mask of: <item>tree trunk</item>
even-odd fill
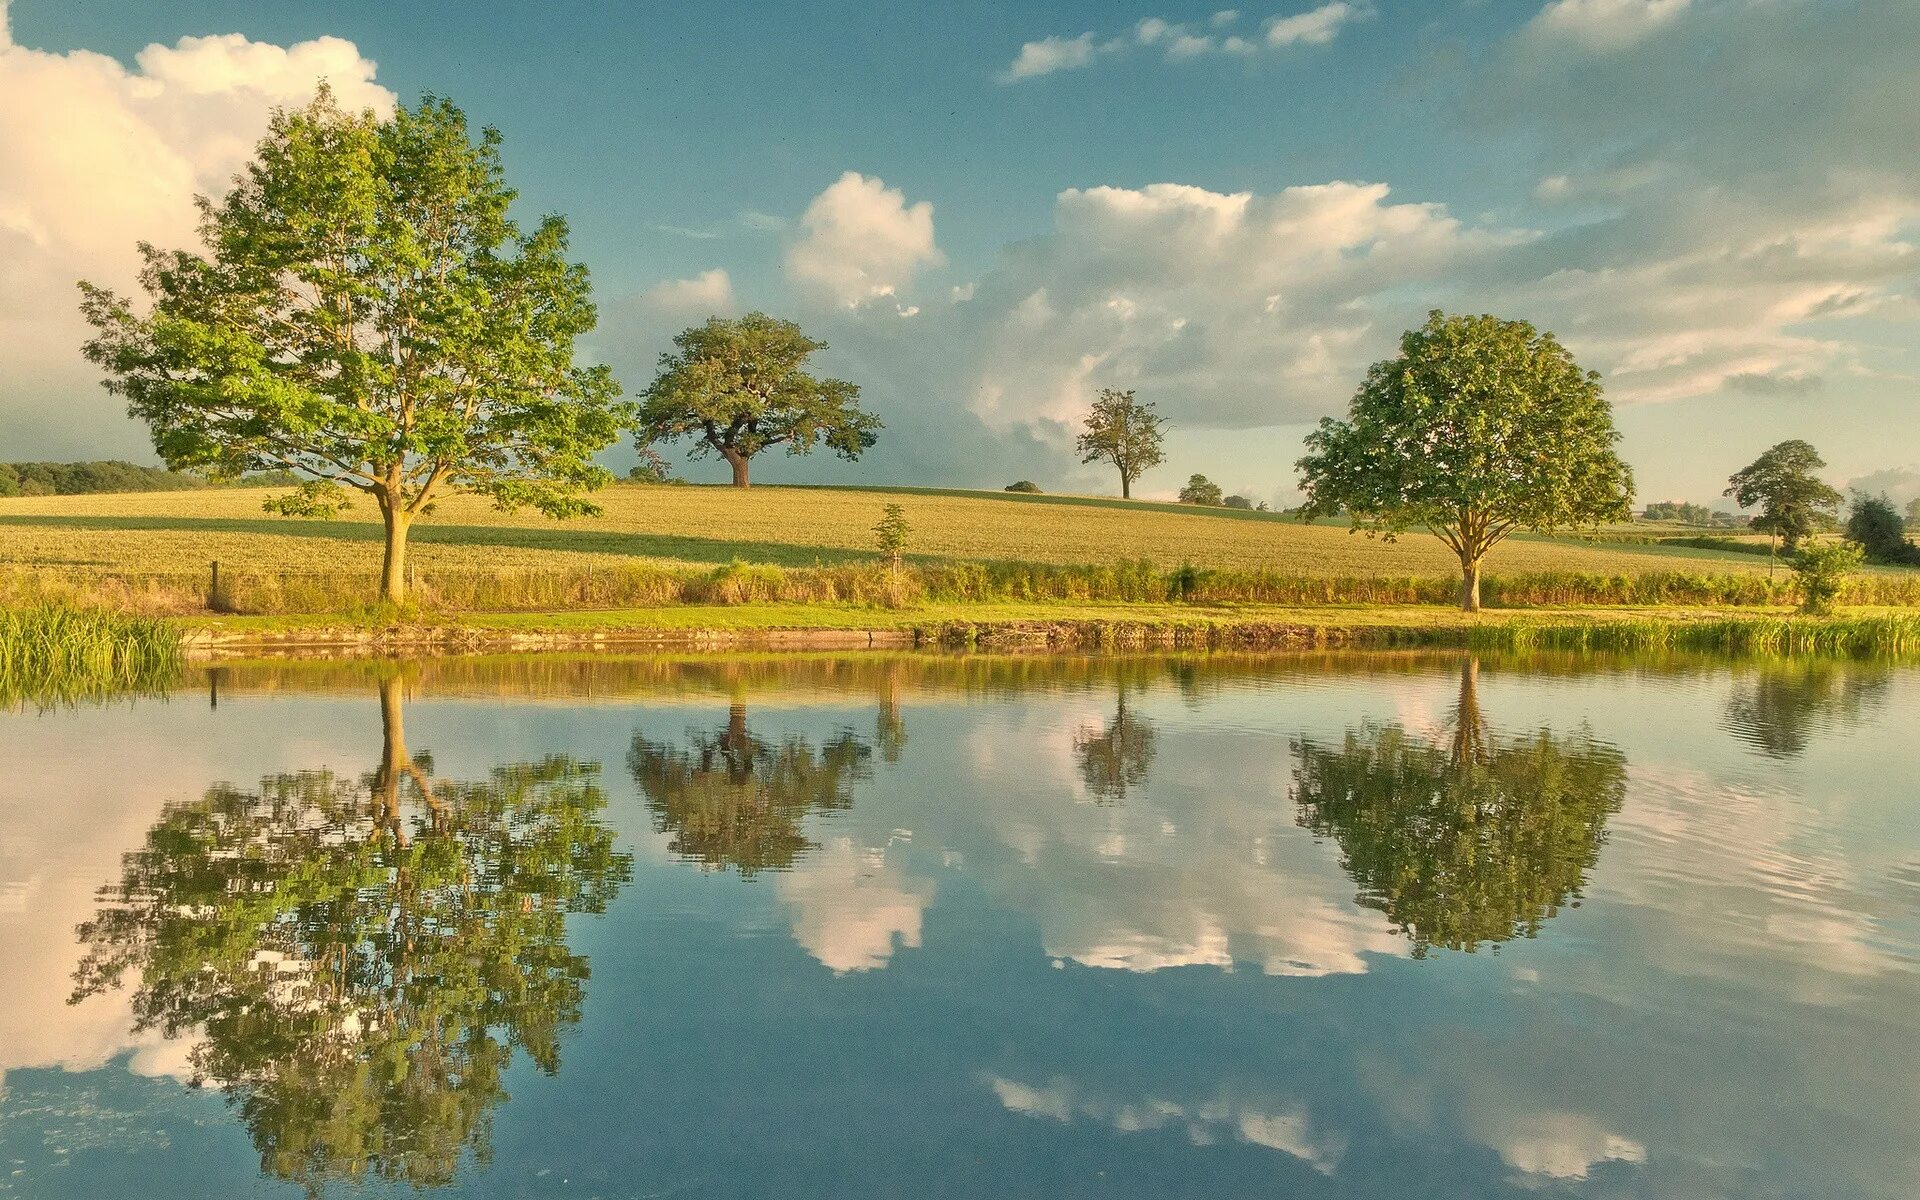
[[[382,572],[381,601],[397,605],[403,603],[406,597],[405,563],[410,520],[397,503],[389,503],[383,500],[381,506],[385,527],[385,547]]]
[[[749,457],[736,450],[727,447],[720,452],[732,469],[732,484],[738,488],[746,488],[750,487],[749,474]]]
[[[1480,586],[1481,558],[1462,555],[1461,562],[1463,577],[1460,596],[1462,610],[1470,612],[1481,611]]]
[[[380,700],[383,740],[381,766],[376,770],[372,792],[375,829],[393,829],[404,840],[400,819],[399,780],[411,762],[406,749],[403,721],[403,684],[398,674],[380,680]]]
[[[1128,472],[1121,470],[1122,495],[1123,499],[1130,499],[1130,488],[1131,478]]]

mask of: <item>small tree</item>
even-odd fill
[[[1247,511],[1264,510],[1264,503],[1257,506],[1251,498],[1240,494],[1233,494],[1225,497],[1222,503],[1225,508]]]
[[[909,541],[911,527],[905,515],[903,507],[895,502],[884,506],[882,518],[873,528],[878,548],[888,559],[891,572],[897,577],[900,570],[902,554]]]
[[[308,482],[267,506],[288,515],[327,515],[344,505],[347,488],[374,498],[386,525],[381,597],[401,601],[409,528],[444,493],[488,495],[501,508],[529,505],[556,518],[595,511],[582,494],[609,480],[591,457],[617,438],[629,415],[607,368],[574,366],[574,341],[596,324],[586,269],[566,260],[567,226],[551,215],[525,234],[510,219],[496,130],[473,139],[461,110],[432,96],[386,120],[342,111],[324,87],[308,108],[276,111],[258,151],[223,201],[199,200],[204,253],[140,247],[150,311],[138,315],[128,300],[83,281],[83,313],[97,331],[85,353],[108,373],[106,383],[150,429],[166,464],[227,480],[261,468],[292,471]]]
[[[1193,474],[1178,494],[1178,498],[1181,503],[1204,506],[1221,506],[1224,502],[1222,488],[1202,474]]]
[[[674,482],[672,468],[663,454],[649,444],[637,447],[638,462],[629,470],[627,478],[636,483],[659,484]]]
[[[1084,432],[1077,438],[1076,447],[1083,463],[1103,461],[1113,464],[1120,473],[1123,498],[1130,498],[1131,483],[1144,472],[1164,461],[1163,440],[1164,418],[1157,416],[1151,403],[1137,401],[1132,390],[1103,389],[1086,420]]]
[[[1027,494],[1040,494],[1042,490],[1038,485],[1028,480],[1021,480],[1004,487],[1005,492]]]
[[[1619,438],[1596,374],[1583,371],[1558,341],[1527,323],[1488,316],[1451,317],[1434,310],[1424,326],[1404,334],[1399,356],[1374,364],[1351,404],[1347,422],[1325,419],[1306,440],[1309,453],[1298,462],[1307,496],[1303,518],[1348,511],[1355,529],[1391,539],[1409,527],[1424,526],[1456,552],[1462,568],[1461,608],[1478,611],[1481,563],[1489,550],[1516,528],[1549,530],[1623,519],[1630,514],[1632,476],[1613,448]]]
[[[803,369],[809,356],[827,345],[805,335],[796,323],[754,312],[738,319],[713,318],[674,337],[675,350],[661,355],[659,375],[646,392],[640,414],[641,444],[692,436],[694,457],[716,452],[731,466],[734,487],[749,487],[749,460],[761,451],[784,444],[792,455],[806,454],[822,443],[845,459],[854,460],[875,444],[882,422],[858,406],[859,386],[845,380],[817,378]]]
[[[1775,444],[1748,466],[1730,476],[1726,494],[1742,508],[1760,507],[1761,512],[1751,523],[1752,528],[1779,538],[1785,551],[1793,553],[1801,541],[1818,530],[1824,519],[1829,521],[1842,499],[1841,493],[1813,474],[1827,465],[1814,448],[1805,441],[1794,439]]]
[[[1838,598],[1844,590],[1850,574],[1862,564],[1863,556],[1858,546],[1843,542],[1809,545],[1798,553],[1791,561],[1801,593],[1801,612],[1822,616],[1831,613]]]

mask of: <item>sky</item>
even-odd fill
[[[792,318],[827,344],[819,368],[857,383],[887,431],[858,464],[818,453],[756,462],[755,481],[998,486],[1025,477],[1050,490],[1117,491],[1117,480],[1076,460],[1072,434],[1101,387],[1131,388],[1171,420],[1167,459],[1135,493],[1169,497],[1195,471],[1258,500],[1292,502],[1303,433],[1345,407],[1366,370],[1432,307],[1526,319],[1554,332],[1605,383],[1643,499],[1718,502],[1728,474],[1785,437],[1814,442],[1834,484],[1920,498],[1920,165],[1912,129],[1920,104],[1920,3],[1898,0],[1289,0],[1232,10],[1205,3],[677,4],[431,0],[260,5],[252,0],[0,0],[0,460],[118,457],[155,462],[148,438],[82,358],[75,279],[132,288],[139,241],[192,246],[195,193],[220,194],[278,106],[301,104],[324,77],[347,102],[385,110],[433,91],[501,130],[520,215],[565,214],[602,314],[585,351],[638,394],[676,329],[753,308]],[[689,479],[724,480],[724,463],[686,464]],[[624,445],[604,457],[618,471],[634,459]]]

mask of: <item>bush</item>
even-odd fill
[[[1043,491],[1038,485],[1028,480],[1021,480],[1006,486],[1004,490],[1012,493],[1039,494]]]
[[[1221,504],[1226,508],[1247,511],[1256,511],[1255,502],[1249,497],[1238,494],[1233,494],[1225,497]]]
[[[1859,548],[1849,542],[1809,545],[1796,554],[1792,561],[1801,596],[1800,610],[1816,616],[1830,614],[1836,601],[1846,588],[1849,574],[1861,565],[1863,556]]]
[[[1180,503],[1217,507],[1223,505],[1223,495],[1221,487],[1201,474],[1193,474],[1178,495]]]
[[[1845,528],[1846,537],[1860,547],[1866,559],[1875,563],[1899,565],[1920,565],[1920,549],[1906,539],[1904,520],[1887,497],[1855,493]]]

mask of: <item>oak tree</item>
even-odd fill
[[[307,108],[276,111],[255,155],[223,200],[199,198],[201,250],[164,250],[142,243],[145,312],[107,289],[82,282],[83,313],[97,331],[85,351],[151,432],[166,464],[228,479],[261,468],[290,471],[307,482],[267,506],[288,515],[331,515],[353,490],[373,498],[385,523],[382,599],[403,600],[408,529],[439,497],[458,492],[485,495],[506,510],[526,504],[557,518],[595,511],[583,496],[609,479],[591,456],[617,439],[628,418],[608,369],[575,365],[575,343],[596,321],[586,268],[567,260],[568,230],[562,218],[547,215],[525,232],[507,214],[515,193],[504,181],[498,131],[484,128],[475,139],[458,107],[431,95],[387,118],[341,110],[325,87]]]
[[[1151,402],[1137,401],[1132,390],[1104,389],[1094,403],[1075,445],[1083,463],[1109,462],[1119,470],[1123,498],[1130,498],[1131,483],[1144,472],[1164,461],[1163,443],[1165,419],[1157,415]]]
[[[750,458],[771,447],[785,444],[790,454],[807,454],[820,443],[851,461],[875,444],[882,422],[858,406],[859,386],[845,380],[817,378],[804,369],[807,359],[827,345],[809,337],[795,323],[754,312],[737,319],[715,317],[674,337],[675,350],[661,354],[659,374],[646,392],[640,412],[641,445],[691,436],[695,458],[715,452],[731,466],[734,487],[748,488]]]
[[[1374,364],[1350,405],[1348,421],[1325,419],[1306,439],[1309,453],[1298,462],[1307,496],[1304,518],[1348,512],[1356,530],[1391,538],[1412,527],[1426,527],[1456,553],[1462,568],[1461,608],[1480,608],[1480,571],[1486,552],[1515,529],[1553,530],[1627,518],[1630,513],[1632,474],[1613,449],[1619,438],[1596,374],[1584,371],[1550,333],[1540,333],[1530,323],[1487,316],[1448,316],[1436,310],[1422,327],[1403,334],[1400,355]]]

